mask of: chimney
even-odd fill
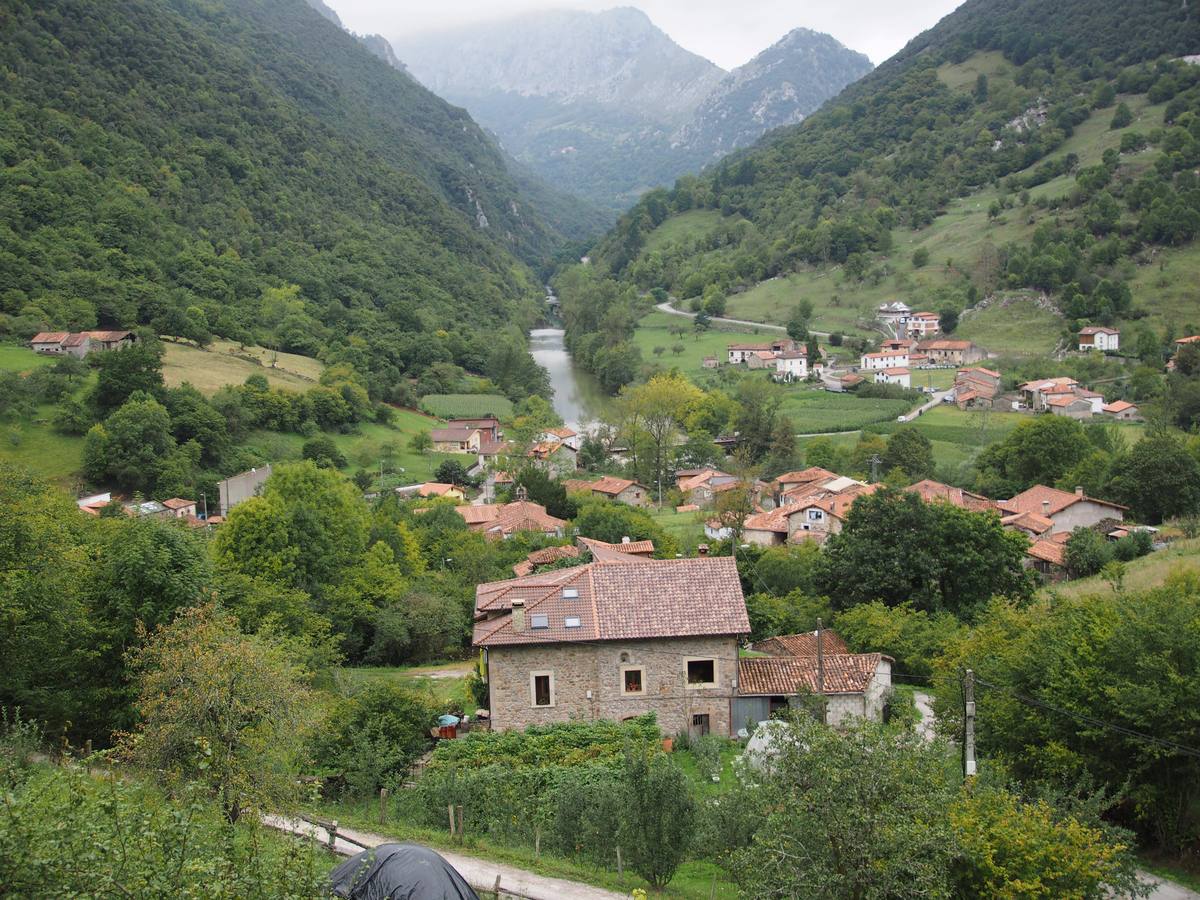
[[[514,599],[512,603],[512,627],[514,632],[522,634],[525,630],[525,605],[524,600],[518,599]]]
[[[1081,486],[1075,486],[1075,492],[1076,496],[1080,497],[1084,497],[1084,488]]]
[[[1043,500],[1042,503],[1043,510],[1043,514],[1046,518],[1050,518],[1050,508],[1051,504],[1049,500]]]
[[[698,545],[697,552],[700,557],[706,557],[709,552],[709,546],[703,543]]]

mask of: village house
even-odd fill
[[[910,313],[910,315],[905,323],[905,333],[908,337],[922,340],[940,333],[940,320],[937,314],[926,311]]]
[[[596,497],[637,507],[647,506],[651,502],[649,489],[635,481],[611,476],[605,476],[595,481],[571,479],[563,483],[567,491],[578,493],[587,492]]]
[[[1168,371],[1173,371],[1175,370],[1179,353],[1184,347],[1189,345],[1200,344],[1200,335],[1193,335],[1177,339],[1174,343],[1175,345],[1175,352],[1172,357],[1168,362],[1167,367]]]
[[[1139,408],[1134,404],[1123,400],[1119,400],[1109,404],[1105,404],[1102,408],[1103,413],[1110,416],[1119,421],[1140,421],[1142,417]]]
[[[180,498],[171,498],[161,502],[163,506],[167,511],[169,517],[181,519],[193,519],[197,517],[197,501]]]
[[[917,344],[916,340],[909,338],[892,338],[881,341],[880,350],[884,352],[897,352],[901,351],[911,353],[915,350]]]
[[[783,351],[775,357],[775,379],[787,383],[804,380],[808,377],[808,360],[806,352],[802,350]]]
[[[894,367],[876,371],[874,377],[875,384],[887,384],[896,385],[907,389],[911,387],[911,379],[910,370],[905,367]]]
[[[1042,485],[1036,485],[1010,499],[996,502],[998,507],[1004,517],[1025,513],[1038,515],[1053,522],[1053,532],[1071,532],[1080,527],[1089,527],[1108,519],[1123,520],[1127,508],[1118,504],[1086,496],[1082,488],[1069,492]]]
[[[677,474],[677,488],[688,503],[700,506],[706,506],[712,503],[718,493],[721,486],[725,485],[736,484],[738,480],[736,476],[714,469],[705,469],[685,475]]]
[[[996,510],[996,505],[990,498],[939,482],[930,479],[926,479],[908,486],[905,490],[918,494],[926,503],[943,502],[975,512],[987,512]]]
[[[620,721],[653,711],[664,734],[732,735],[736,727],[731,714],[739,677],[739,642],[750,628],[736,563],[731,557],[654,560],[627,557],[477,586],[473,645],[483,651],[492,728],[503,730],[559,722],[604,719]]]
[[[752,370],[769,369],[775,369],[776,352],[769,350],[760,350],[752,353],[747,357],[746,362],[747,368]]]
[[[979,367],[970,367],[957,370],[953,388],[955,403],[960,409],[983,408],[992,408],[999,393],[1001,382],[1001,372]]]
[[[743,524],[743,541],[760,546],[772,546],[809,540],[823,542],[830,535],[840,532],[850,508],[857,497],[877,490],[879,485],[868,485],[850,478],[836,475],[831,479],[824,479],[792,488],[780,495],[779,504],[774,509],[762,511],[748,517]],[[720,523],[713,521],[706,528],[706,535],[713,539],[721,539]]]
[[[575,430],[565,426],[548,429],[539,436],[539,441],[550,443],[551,442],[559,442],[570,448],[574,451],[578,452],[580,448],[580,436]]]
[[[1074,395],[1078,382],[1068,377],[1059,377],[1028,382],[1020,385],[1018,389],[1021,395],[1023,404],[1034,411],[1043,411],[1047,409],[1049,399],[1056,396]]]
[[[1051,414],[1079,420],[1090,419],[1094,413],[1093,405],[1090,399],[1073,394],[1064,394],[1050,397],[1046,402],[1046,408]]]
[[[1025,551],[1023,562],[1024,568],[1037,572],[1044,583],[1054,583],[1066,580],[1068,575],[1065,559],[1065,544],[1050,540],[1035,539]]]
[[[448,421],[448,427],[458,427],[479,430],[481,443],[495,443],[501,441],[500,421],[493,415],[489,414],[478,418],[453,418]]]
[[[435,452],[444,453],[478,453],[482,439],[480,428],[469,425],[451,424],[443,428],[432,429],[430,434],[433,444],[432,448]]]
[[[527,453],[528,457],[533,460],[534,465],[548,474],[551,478],[560,479],[576,472],[578,451],[570,445],[558,440],[541,441],[533,445]]]
[[[137,335],[129,331],[87,331],[78,333],[64,332],[44,332],[36,334],[30,341],[31,348],[38,353],[53,355],[69,355],[82,359],[92,352],[104,352],[124,349],[137,343]]]
[[[797,704],[801,691],[824,698],[824,722],[833,727],[845,726],[857,719],[879,722],[883,719],[884,706],[892,688],[892,658],[878,653],[852,654],[838,635],[828,630],[773,638],[752,645],[754,649],[769,656],[742,658],[739,663],[738,695],[734,702],[735,724],[745,727],[770,718],[777,713]]]
[[[581,536],[576,538],[577,545],[552,546],[531,552],[525,559],[511,567],[517,578],[532,574],[540,567],[571,559],[579,559],[586,549],[594,560],[601,561],[615,559],[621,561],[626,556],[650,558],[656,550],[652,540],[633,541],[628,537],[624,537],[621,543],[615,544]]]
[[[909,363],[909,353],[905,351],[883,351],[863,354],[860,359],[860,371],[870,371],[901,367],[907,367]]]
[[[452,484],[432,482],[427,482],[419,485],[415,493],[422,498],[448,498],[463,502],[466,498],[462,489]]]
[[[1120,333],[1118,329],[1101,326],[1088,326],[1079,331],[1078,348],[1080,352],[1096,350],[1103,352],[1118,350]]]
[[[898,337],[903,335],[908,318],[911,313],[910,307],[899,301],[894,301],[880,306],[877,311],[877,317],[883,324],[891,329],[892,333]]]
[[[508,504],[482,505],[460,505],[455,508],[470,530],[483,533],[489,539],[508,539],[519,533],[539,534],[552,538],[563,538],[567,522],[549,515],[544,506],[528,500],[523,488],[518,487],[516,500]]]
[[[729,364],[736,364],[747,362],[751,356],[761,352],[772,352],[771,343],[734,343],[727,346],[727,357]]]
[[[918,344],[917,350],[929,357],[930,365],[940,365],[965,366],[982,360],[985,356],[984,352],[970,341],[949,339],[924,340]]]
[[[234,507],[259,493],[263,485],[271,477],[272,469],[269,464],[230,477],[217,483],[220,507],[218,513],[226,517]]]
[[[705,356],[702,360],[702,369],[715,369],[719,368],[719,359],[715,356]]]

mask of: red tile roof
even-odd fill
[[[515,576],[522,577],[531,574],[537,566],[546,565],[566,559],[578,558],[581,552],[578,547],[568,545],[547,547],[528,554],[525,560],[512,566]]]
[[[497,518],[501,507],[489,504],[480,506],[471,505],[457,506],[456,510],[468,525],[477,525],[493,521]]]
[[[1110,404],[1106,404],[1102,408],[1105,413],[1118,413],[1130,410],[1137,410],[1138,408],[1135,404],[1122,400],[1118,400]]]
[[[163,506],[171,510],[177,510],[186,508],[190,506],[194,507],[197,501],[188,499],[176,498],[172,498],[162,501]]]
[[[752,644],[751,649],[774,656],[813,656],[817,655],[816,631],[797,634],[776,636]],[[822,650],[824,654],[846,654],[850,651],[844,640],[835,631],[824,629],[822,635]]]
[[[799,657],[771,657],[743,658],[739,660],[738,692],[742,695],[759,695],[784,696],[796,694],[802,689],[814,692],[818,691],[817,674],[817,658],[813,656]],[[879,664],[885,657],[878,653],[866,654],[830,654],[823,657],[824,678],[823,689],[826,694],[860,694],[866,691],[874,677]]]
[[[1065,545],[1052,541],[1040,540],[1031,544],[1025,553],[1031,557],[1060,567],[1065,565]]]
[[[418,490],[418,495],[422,497],[437,497],[444,496],[452,491],[459,490],[452,484],[429,482],[421,484]]]
[[[916,493],[927,502],[942,501],[963,508],[975,511],[987,511],[995,508],[994,502],[988,498],[968,491],[932,480],[926,479],[909,486],[905,489]]]
[[[591,552],[595,561],[630,561],[628,557],[647,556],[654,553],[655,546],[652,540],[645,540],[611,543],[591,538],[581,536],[576,540]]]
[[[780,475],[774,480],[777,485],[802,484],[835,479],[840,477],[835,473],[820,467],[811,467],[804,470],[790,472]]]
[[[1053,520],[1036,513],[1027,511],[1002,517],[1002,524],[1006,527],[1010,527],[1040,535],[1051,531],[1054,525]]]
[[[961,351],[969,350],[972,346],[971,341],[963,340],[939,339],[937,340],[925,341],[918,344],[918,349],[925,351],[931,350],[950,351],[963,350]]]
[[[70,336],[70,332],[42,332],[33,336],[30,343],[49,343],[60,344]]]
[[[584,641],[623,640],[747,634],[750,628],[735,561],[730,557],[700,557],[691,559],[647,560],[625,563],[596,563],[500,583],[480,585],[477,589],[476,615],[502,610],[501,615],[476,621],[472,644],[484,647]],[[525,628],[514,632],[511,611],[513,598],[525,600]],[[548,628],[533,629],[534,616],[547,616]],[[563,597],[563,587],[573,587],[578,596]],[[566,627],[567,618],[579,619],[578,627]]]
[[[62,343],[62,347],[78,347],[83,346],[90,341],[90,336],[86,333],[76,333],[68,336]]]
[[[887,368],[882,370],[882,374],[893,376],[907,375],[911,373],[908,368],[902,367],[894,367],[892,368]]]
[[[83,333],[92,339],[102,342],[117,342],[131,336],[131,332],[126,330],[118,330],[116,331],[88,331]]]
[[[1123,511],[1128,507],[1080,494],[1060,490],[1043,485],[1036,485],[1008,500],[999,501],[997,505],[1002,510],[1009,513],[1031,512],[1040,515],[1053,515],[1077,502],[1088,501]],[[1048,510],[1043,504],[1044,500],[1049,502]]]
[[[604,476],[598,480],[589,484],[589,489],[593,491],[613,496],[618,495],[625,490],[636,485],[639,486],[637,482],[612,476]],[[643,490],[647,490],[643,485]]]

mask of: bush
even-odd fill
[[[880,601],[855,606],[838,615],[834,621],[834,628],[846,641],[853,652],[880,652],[895,658],[898,672],[926,676],[932,674],[934,661],[965,629],[952,614],[945,612],[929,613],[906,604],[889,608]]]
[[[1092,529],[1080,528],[1075,530],[1066,543],[1065,554],[1066,567],[1072,578],[1082,578],[1097,574],[1114,556],[1114,546],[1103,536]]]
[[[1150,532],[1135,531],[1113,543],[1113,555],[1117,561],[1128,562],[1149,554],[1153,548],[1153,540]]]
[[[706,735],[699,738],[692,743],[691,750],[701,776],[706,781],[711,781],[713,775],[720,775],[722,766],[721,757],[721,751],[727,742],[715,735]]]
[[[430,730],[435,722],[436,712],[422,696],[392,684],[371,684],[351,697],[339,700],[329,712],[312,743],[312,757],[321,763],[316,773],[324,778],[330,793],[369,796],[386,786],[393,786],[403,780],[412,764],[431,744]]]
[[[331,437],[322,433],[307,440],[303,445],[301,455],[303,459],[312,461],[320,468],[344,468],[348,462]]]

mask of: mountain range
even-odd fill
[[[509,153],[555,186],[621,211],[644,191],[698,169],[731,150],[748,145],[771,128],[800,121],[846,85],[872,70],[869,60],[827,36],[800,28],[732,73],[679,46],[638,9],[618,8],[598,13],[562,10],[533,13],[507,20],[394,40],[395,51],[415,77],[440,96],[467,108],[480,123],[494,132]]]

